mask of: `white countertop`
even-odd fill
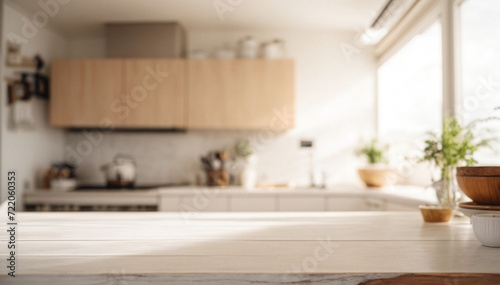
[[[113,278],[129,279],[130,284],[179,284],[243,284],[263,279],[273,284],[283,284],[295,278],[311,280],[317,280],[319,284],[342,284],[337,282],[349,280],[366,280],[406,276],[410,273],[415,277],[432,274],[445,278],[442,273],[474,273],[478,279],[485,273],[500,274],[500,248],[488,248],[481,245],[474,236],[468,218],[456,218],[451,223],[435,224],[424,223],[419,212],[332,212],[310,213],[201,213],[187,217],[181,213],[18,213],[18,279],[1,274],[0,284],[28,284],[34,280],[52,281],[55,276],[73,284],[116,284],[105,282]],[[8,241],[4,221],[0,236],[2,243]],[[6,247],[1,246],[2,259],[7,255]],[[211,279],[214,283],[201,282]],[[454,279],[446,279],[453,285]]]
[[[332,195],[346,197],[371,197],[384,198],[423,203],[436,203],[436,196],[434,190],[416,186],[401,185],[379,188],[368,188],[351,185],[338,185],[325,188],[309,188],[305,187],[291,188],[278,188],[262,189],[246,190],[240,187],[195,187],[173,188],[158,188],[160,195],[189,195],[194,192],[207,191],[218,191],[218,195],[292,195],[299,196],[308,195],[306,196],[314,195],[325,196]]]
[[[126,202],[140,202],[146,205],[156,205],[158,197],[171,195],[176,196],[191,195],[202,192],[217,192],[217,196],[246,196],[250,195],[255,196],[315,196],[364,197],[382,198],[387,200],[401,203],[418,204],[423,204],[436,203],[436,198],[433,190],[415,186],[404,186],[400,185],[382,188],[367,188],[351,185],[339,185],[326,188],[293,188],[263,189],[247,190],[236,186],[220,188],[214,187],[199,187],[193,186],[161,188],[146,190],[112,190],[106,189],[98,190],[94,189],[90,190],[82,190],[66,192],[57,192],[46,190],[38,190],[24,193],[25,203],[43,203],[47,202],[56,203],[66,203],[95,204],[104,203],[108,204],[112,202],[119,204]]]

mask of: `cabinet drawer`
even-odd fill
[[[299,212],[308,211],[325,211],[325,197],[315,197],[299,196],[297,197],[279,197],[279,211],[284,212],[290,212],[295,211]]]
[[[389,211],[418,211],[418,206],[414,205],[404,204],[400,203],[388,202],[386,204],[386,210]]]
[[[229,201],[227,197],[212,197],[204,195],[200,191],[200,195],[174,196],[163,196],[161,197],[159,210],[165,212],[225,212],[229,211]]]
[[[277,211],[276,199],[274,196],[260,197],[248,197],[242,196],[244,197],[232,197],[230,203],[230,210],[233,212],[270,212]]]
[[[368,209],[366,210],[371,211],[384,211],[386,207],[385,202],[385,201],[381,199],[371,198],[366,198],[366,205]]]
[[[332,197],[328,197],[327,200],[327,210],[330,211],[366,211],[370,210],[368,206],[365,201],[365,199],[361,197],[357,198],[346,198]]]

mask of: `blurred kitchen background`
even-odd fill
[[[477,0],[462,1],[388,0],[241,1],[205,0],[173,1],[169,0],[123,1],[3,0],[1,7],[2,70],[1,131],[1,178],[10,169],[16,170],[22,193],[56,193],[48,199],[54,200],[75,188],[106,189],[114,178],[134,183],[121,188],[144,187],[232,186],[253,189],[286,188],[365,189],[357,171],[368,163],[366,157],[358,155],[361,149],[374,138],[383,146],[387,145],[385,167],[395,174],[388,185],[412,185],[422,189],[432,183],[436,171],[427,164],[417,164],[415,158],[422,152],[426,132],[441,130],[444,116],[459,114],[465,123],[493,113],[493,107],[499,105],[499,67],[490,63],[500,61],[500,41],[492,36],[499,27],[499,1]],[[128,110],[131,115],[124,120],[118,118],[137,84],[144,84],[145,66],[156,70],[159,59],[169,72],[167,79],[169,102],[155,101],[151,95]],[[499,163],[492,150],[481,150],[478,154],[479,162],[486,164]],[[211,167],[228,171],[210,182]],[[456,26],[449,26],[450,8],[457,9]],[[101,130],[103,118],[109,118],[113,129]],[[238,146],[249,149],[248,157],[237,153]],[[480,88],[483,96],[470,98]],[[226,160],[220,158],[224,151],[230,151]],[[459,58],[462,69],[458,69],[454,57]],[[247,66],[240,61],[256,61]],[[112,105],[117,97],[121,105]]]

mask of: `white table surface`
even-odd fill
[[[172,284],[192,284],[196,281],[214,279],[213,284],[225,284],[220,280],[233,280],[229,284],[249,284],[250,280],[273,280],[279,276],[307,276],[316,278],[332,276],[347,276],[353,280],[369,280],[384,277],[399,276],[409,273],[489,273],[500,274],[500,249],[481,246],[474,236],[468,218],[457,218],[450,223],[436,224],[424,223],[418,212],[332,212],[310,213],[191,213],[112,213],[108,212],[76,213],[60,213],[18,213],[18,276],[17,283],[2,273],[0,284],[28,284],[34,280],[46,280],[47,284],[66,284],[54,282],[53,278],[76,284],[102,284],[103,278],[129,278],[126,284],[155,284],[153,280],[170,280]],[[0,235],[1,243],[7,243],[6,224],[4,220]],[[8,256],[6,246],[0,246],[2,261]],[[281,284],[276,280],[271,284]]]

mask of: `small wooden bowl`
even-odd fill
[[[454,208],[446,208],[438,206],[422,205],[419,206],[422,215],[425,222],[435,223],[442,222],[449,222],[453,214],[454,210]]]
[[[500,167],[494,166],[479,166],[473,167],[457,167],[457,181],[463,193],[475,202],[479,204],[490,205],[500,205]]]

